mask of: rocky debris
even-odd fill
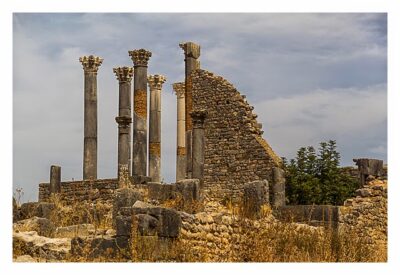
[[[60,227],[56,228],[54,235],[54,237],[59,238],[73,238],[78,236],[83,237],[96,234],[95,233],[95,227],[91,224],[80,224],[76,225],[73,225],[64,227]]]
[[[36,231],[38,235],[47,237],[51,237],[53,236],[55,231],[55,227],[53,223],[49,220],[45,218],[40,218],[36,216],[28,219],[21,220],[13,224],[13,229],[16,233],[17,232]]]
[[[64,260],[71,248],[71,239],[67,238],[50,238],[39,236],[37,232],[33,231],[27,232],[13,232],[13,253],[15,258],[22,255],[29,255],[35,258],[39,258],[44,259],[47,261],[57,261]]]

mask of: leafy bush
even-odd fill
[[[346,174],[339,168],[340,154],[336,149],[336,141],[330,140],[327,142],[321,142],[317,153],[313,146],[304,147],[300,148],[295,159],[291,159],[289,163],[284,159],[284,165],[286,172],[286,193],[290,204],[322,204],[341,205],[345,200],[353,195],[358,185],[357,180]]]

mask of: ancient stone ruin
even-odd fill
[[[161,96],[166,77],[162,75],[147,75],[148,63],[153,53],[144,49],[128,51],[134,67],[125,66],[113,68],[119,86],[119,110],[116,118],[118,141],[118,164],[115,179],[97,179],[97,72],[103,62],[102,58],[93,55],[80,57],[84,72],[84,131],[83,180],[61,182],[61,166],[50,166],[50,182],[39,184],[39,202],[14,205],[14,247],[21,247],[29,257],[40,257],[56,261],[76,259],[85,255],[85,260],[106,259],[110,261],[133,259],[132,245],[138,245],[137,236],[141,236],[148,243],[154,242],[156,249],[153,260],[162,260],[162,253],[171,249],[178,239],[193,250],[193,259],[204,261],[240,261],[246,258],[242,255],[244,246],[249,246],[242,230],[253,231],[284,220],[320,227],[329,226],[336,230],[349,226],[361,232],[364,227],[370,228],[366,234],[372,242],[386,243],[387,203],[387,183],[380,178],[383,174],[381,160],[358,159],[360,186],[356,198],[347,200],[344,206],[285,206],[285,178],[281,159],[272,149],[262,136],[263,130],[252,107],[235,87],[222,77],[200,68],[200,46],[192,42],[178,44],[184,50],[185,80],[172,85],[177,97],[176,183],[161,183],[161,143]],[[57,226],[53,224],[55,220],[65,220],[65,224]],[[80,209],[85,213],[78,216],[75,209]],[[379,226],[370,220],[379,220]],[[62,212],[59,204],[66,206]],[[133,77],[133,96],[131,82]]]

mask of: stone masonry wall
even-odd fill
[[[358,236],[366,237],[370,243],[380,244],[383,248],[387,246],[387,180],[380,180],[376,179],[367,183],[363,188],[356,190],[356,198],[347,199],[344,204],[339,210],[339,227],[350,227],[352,231],[355,231]]]
[[[113,198],[114,190],[118,188],[118,179],[97,179],[99,180],[87,181],[73,181],[61,182],[61,189],[60,198],[67,202],[82,201],[90,199],[94,201],[98,200],[111,202]],[[49,187],[49,183],[39,183],[39,202],[46,201],[49,199],[50,193]]]
[[[272,180],[272,168],[280,166],[281,160],[262,137],[261,125],[256,120],[257,116],[252,111],[253,109],[235,87],[223,78],[207,71],[198,69],[192,73],[191,77],[193,97],[193,110],[200,109],[205,109],[208,113],[205,123],[205,144],[204,185],[205,194],[209,198],[218,200],[229,199],[236,202],[242,195],[244,185],[249,182],[262,179]]]
[[[259,220],[243,219],[224,211],[217,212],[203,212],[195,214],[188,214],[181,211],[182,226],[180,232],[180,238],[191,250],[197,259],[202,261],[221,262],[243,261],[241,256],[242,250],[248,240],[245,239],[243,233],[243,223],[257,231],[260,227],[264,228],[275,220],[272,215]]]

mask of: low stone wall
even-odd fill
[[[358,236],[366,237],[370,243],[373,243],[387,247],[387,180],[375,180],[368,182],[363,188],[356,190],[356,197],[349,199],[344,202],[344,206],[340,206],[339,225],[341,227],[348,227],[353,231],[355,231]]]
[[[315,226],[331,226],[335,228],[337,227],[339,218],[339,206],[323,205],[287,205],[274,210],[274,215],[280,220],[287,222],[297,222],[309,224]]]
[[[61,182],[61,186],[60,199],[67,202],[72,202],[89,200],[98,201],[96,200],[111,202],[113,198],[114,190],[118,188],[118,179],[97,179],[99,180],[87,181],[73,181]],[[39,202],[46,201],[50,198],[50,183],[39,183]]]

